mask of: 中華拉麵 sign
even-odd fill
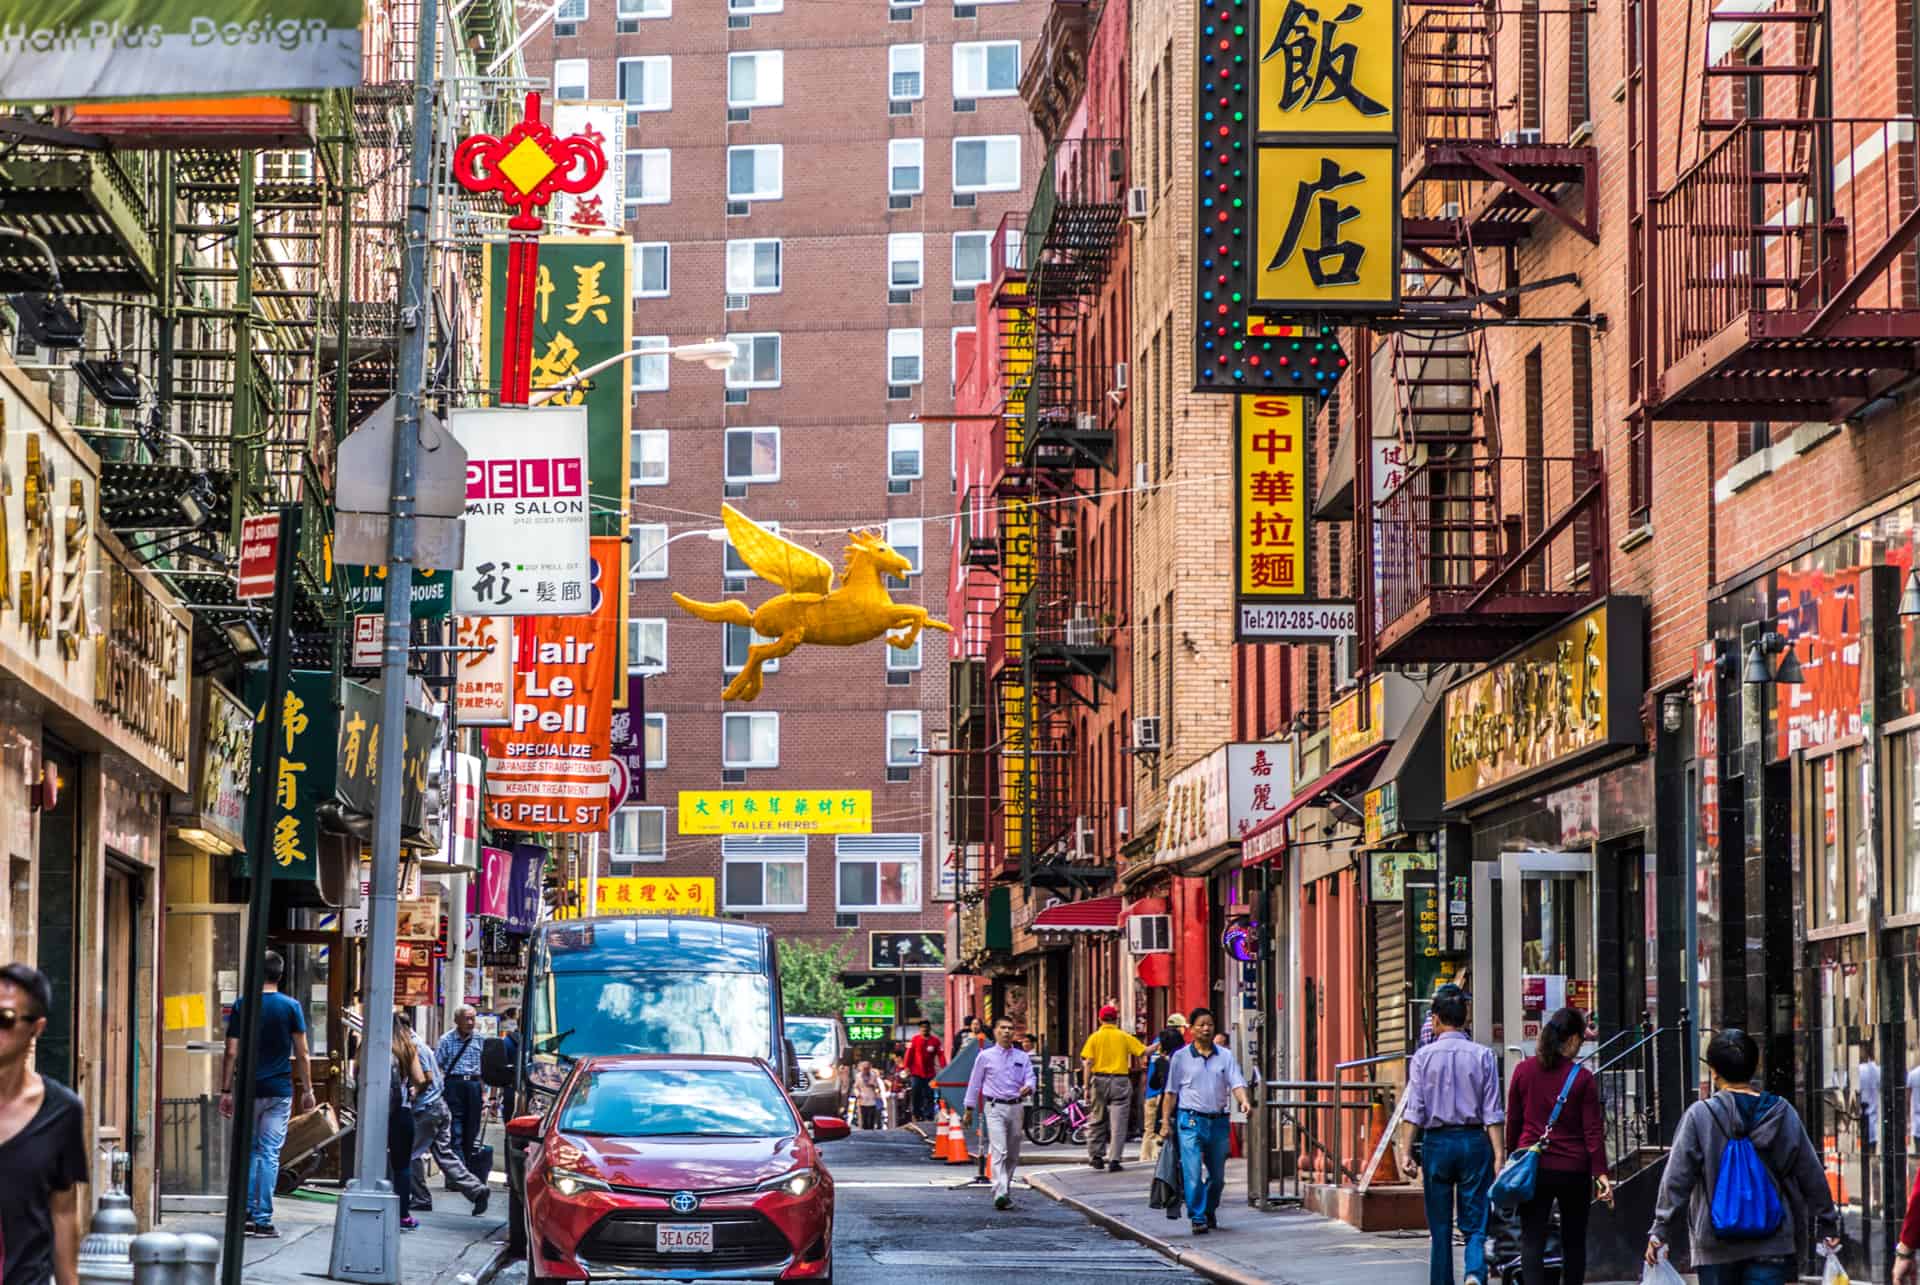
[[[1235,447],[1235,597],[1237,638],[1251,642],[1339,641],[1353,632],[1354,603],[1315,597],[1312,555],[1313,520],[1308,508],[1308,446],[1318,399],[1298,394],[1242,395],[1237,404]]]

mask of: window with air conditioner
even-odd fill
[[[778,106],[784,102],[784,53],[780,51],[756,51],[728,54],[728,107],[749,108]]]
[[[953,145],[953,190],[957,193],[1018,190],[1020,183],[1020,137],[1016,135],[955,138]]]
[[[890,643],[885,647],[886,659],[886,669],[893,673],[908,673],[918,671],[922,668],[922,646],[924,635],[915,637],[911,647],[899,648]],[[905,631],[903,630],[888,636],[892,638],[904,637]]]
[[[725,337],[735,348],[735,359],[727,368],[725,384],[730,388],[778,387],[781,382],[781,336],[777,333],[730,333]]]
[[[975,99],[1016,95],[1020,76],[1020,43],[1016,41],[957,42],[953,47],[953,94],[956,99]]]
[[[925,45],[891,45],[888,52],[889,98],[894,102],[920,100],[924,95]]]
[[[761,634],[747,626],[723,623],[723,672],[730,674],[739,672],[748,665],[750,648],[755,645],[765,646],[777,640]],[[764,660],[762,667],[764,672],[778,672],[779,658]]]
[[[671,276],[671,242],[637,242],[633,248],[634,297],[666,297],[670,294]]]
[[[924,433],[921,423],[889,423],[887,431],[888,477],[895,480],[920,478],[922,474]]]
[[[807,837],[803,835],[722,836],[723,876],[722,907],[728,911],[773,912],[801,912],[806,910]]]
[[[633,577],[641,579],[663,579],[667,577],[669,562],[667,543],[670,531],[666,524],[635,524],[631,527],[632,545]]]
[[[750,579],[756,574],[739,555],[730,538],[722,545],[723,575],[729,579]],[[777,536],[780,524],[777,520],[761,520],[759,523]]]
[[[635,392],[664,392],[670,388],[670,358],[665,351],[671,344],[667,335],[635,336],[633,343],[634,349],[649,350],[649,354],[633,358],[633,387]]]
[[[553,76],[553,94],[556,101],[585,100],[589,95],[590,60],[585,59],[563,59],[555,61]]]
[[[952,284],[958,288],[973,287],[990,282],[993,231],[963,231],[953,233],[952,248]]]
[[[666,713],[649,713],[644,716],[644,757],[645,767],[650,770],[662,770],[668,766],[667,717]]]
[[[1171,951],[1171,924],[1169,915],[1134,915],[1127,918],[1129,952],[1136,955]]]
[[[888,264],[888,285],[895,289],[917,289],[924,284],[924,239],[921,233],[890,233],[887,240]]]
[[[743,294],[776,293],[782,289],[782,242],[779,238],[733,239],[727,242],[726,261],[726,289],[728,293]]]
[[[889,329],[887,335],[888,383],[894,385],[911,385],[921,383],[923,368],[923,331],[918,328]]]
[[[618,96],[625,104],[629,121],[641,113],[670,111],[672,104],[672,60],[670,56],[647,56],[617,59]]]
[[[921,876],[924,836],[917,834],[838,835],[835,839],[837,910],[841,913],[917,912],[921,906]]]
[[[630,483],[635,486],[665,486],[669,480],[669,433],[662,429],[634,430],[630,436]]]
[[[777,767],[779,763],[779,714],[775,712],[723,713],[723,767],[744,769]]]
[[[667,622],[665,618],[634,618],[628,619],[628,672],[650,675],[666,673],[668,664],[668,647]]]
[[[921,569],[923,519],[918,518],[890,519],[887,525],[887,543],[911,564],[908,576],[920,575]],[[890,583],[898,586],[905,582],[899,577],[889,577]]]
[[[924,183],[924,140],[916,138],[890,140],[888,146],[889,195],[914,195],[922,192]]]
[[[783,189],[783,146],[778,143],[728,147],[728,182],[727,195],[730,200],[772,200],[781,198]]]
[[[610,858],[616,868],[628,864],[663,862],[666,858],[665,807],[634,806],[622,808],[613,813],[610,838]]]
[[[629,206],[664,204],[671,200],[671,149],[628,149],[626,153],[626,180],[625,203]]]
[[[725,481],[732,483],[770,483],[779,481],[781,476],[780,431],[779,427],[730,427],[725,428]]]

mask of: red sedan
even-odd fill
[[[849,1127],[843,1119],[819,1116],[804,1124],[789,1097],[763,1063],[748,1058],[674,1055],[618,1055],[581,1059],[545,1117],[519,1116],[508,1123],[508,1136],[527,1140],[525,1185],[529,1274],[533,1282],[730,1279],[831,1282],[833,1184],[816,1144],[845,1137]]]

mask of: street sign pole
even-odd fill
[[[428,307],[427,257],[438,17],[436,0],[419,0],[405,259],[399,310],[401,325],[392,447],[381,715],[374,844],[365,961],[364,1029],[355,1144],[355,1176],[336,1208],[330,1274],[334,1279],[398,1285],[399,1199],[386,1179],[394,976],[407,671],[414,557],[415,469],[425,387]]]

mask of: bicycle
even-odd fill
[[[1064,1102],[1056,1108],[1037,1106],[1028,1108],[1023,1124],[1025,1136],[1036,1146],[1050,1146],[1070,1137],[1075,1145],[1085,1145],[1088,1139],[1090,1116],[1076,1084],[1069,1084]]]

